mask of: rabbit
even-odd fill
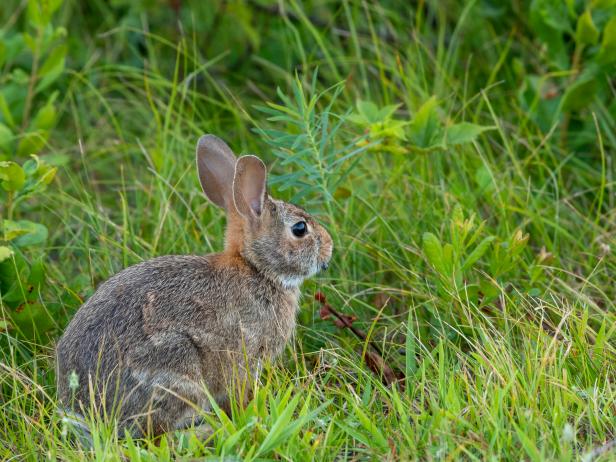
[[[162,256],[128,267],[103,283],[75,314],[55,348],[58,398],[64,409],[77,415],[92,410],[114,414],[120,431],[126,430],[134,436],[156,435],[185,428],[196,421],[200,410],[210,410],[210,395],[223,410],[228,410],[230,393],[256,378],[262,363],[279,356],[294,332],[302,281],[327,268],[333,251],[333,242],[326,229],[301,208],[268,196],[266,166],[257,156],[247,155],[237,158],[227,144],[214,135],[203,135],[197,143],[196,156],[198,174],[203,191],[211,202],[225,210],[227,217],[224,252],[201,256]]]

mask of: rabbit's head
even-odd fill
[[[204,135],[199,140],[197,147],[197,167],[202,188],[210,201],[227,211],[227,226],[225,252],[229,254],[238,254],[265,276],[278,281],[288,288],[296,287],[306,278],[327,267],[333,250],[332,240],[329,234],[314,218],[297,206],[274,199],[268,195],[266,186],[267,178],[266,167],[257,156],[248,155],[237,158],[229,147],[218,136]]]

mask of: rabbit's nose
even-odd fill
[[[329,265],[327,262],[326,263],[322,263],[321,266],[321,270],[324,271],[328,269]]]

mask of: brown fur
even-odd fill
[[[263,361],[274,359],[281,353],[294,332],[301,281],[326,266],[331,256],[332,242],[328,233],[302,209],[270,198],[265,191],[265,167],[256,157],[246,156],[231,162],[232,151],[218,138],[208,135],[200,139],[197,151],[200,179],[207,197],[227,210],[228,220],[224,252],[205,256],[164,256],[129,267],[107,280],[77,312],[57,345],[57,383],[59,397],[64,406],[83,412],[92,406],[114,412],[121,425],[136,434],[157,434],[186,426],[202,410],[210,407],[205,388],[221,406],[226,407],[232,384],[254,377]],[[302,238],[294,237],[289,228],[301,219],[307,222],[310,232]],[[79,386],[73,390],[68,386],[71,372],[78,374]]]

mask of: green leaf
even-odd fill
[[[45,270],[44,258],[45,257],[41,256],[32,262],[31,268],[31,272],[29,282],[37,286],[43,283]]]
[[[40,171],[41,175],[40,176],[35,184],[35,189],[42,190],[53,181],[57,172],[57,167],[50,167],[46,165]]]
[[[581,45],[593,45],[597,43],[599,36],[599,32],[593,22],[592,16],[589,10],[586,10],[583,14],[579,16],[577,24],[576,33],[576,42]]]
[[[616,7],[616,0],[592,0],[591,3],[591,8],[595,9],[596,8],[600,9],[605,8]]]
[[[53,13],[62,5],[62,0],[46,0],[42,1],[38,0],[31,0],[27,2],[28,6],[27,11],[27,17],[31,25],[36,28],[48,26],[51,20]]]
[[[62,73],[65,67],[65,60],[67,52],[67,48],[64,44],[55,48],[46,59],[39,73],[42,77],[36,88],[36,92],[39,92],[43,90],[53,83]]]
[[[6,246],[0,246],[0,262],[1,262],[8,259],[9,258],[13,255],[13,250]]]
[[[537,297],[541,295],[541,290],[537,288],[530,288],[527,292],[528,295],[532,297]]]
[[[417,369],[417,359],[415,355],[417,350],[416,345],[413,327],[413,320],[412,316],[414,311],[412,310],[408,310],[407,321],[407,325],[405,347],[405,377],[410,378],[414,374]]]
[[[0,162],[0,180],[2,180],[2,187],[7,191],[17,191],[21,189],[25,182],[25,175],[24,171],[20,165],[11,161]]]
[[[8,241],[11,241],[19,247],[24,247],[36,245],[43,243],[46,241],[48,234],[47,228],[43,225],[26,220],[15,221],[6,219],[3,222],[4,239]]]
[[[65,27],[59,26],[54,31],[53,38],[51,39],[56,40],[58,40],[66,37],[67,35],[67,31]],[[59,1],[63,1],[65,0],[61,0]]]
[[[45,165],[41,175],[39,179],[39,183],[41,183],[45,185],[49,185],[53,180],[54,179],[57,172],[57,167],[53,167],[46,165]]]
[[[448,128],[446,136],[446,143],[449,145],[458,145],[470,143],[472,142],[482,133],[489,130],[492,130],[496,127],[484,126],[465,122],[453,125]]]
[[[379,120],[384,121],[385,121],[391,117],[400,106],[400,104],[395,104],[397,105],[388,105],[384,107],[379,110],[378,115]]]
[[[468,256],[464,262],[462,266],[462,271],[465,271],[474,265],[485,253],[488,249],[490,244],[495,238],[494,236],[488,236],[481,241],[473,250]]]
[[[61,6],[64,0],[49,0],[45,3],[47,3],[47,7],[49,8],[49,13],[52,14]]]
[[[408,138],[415,148],[426,151],[444,148],[442,140],[440,122],[437,111],[437,101],[435,96],[433,96],[421,106],[413,118],[409,126],[408,134]]]
[[[0,289],[2,292],[2,302],[11,304],[15,303],[19,303],[26,299],[27,295],[27,291],[24,287],[27,283],[28,278],[30,274],[30,267],[19,251],[14,251],[13,258],[0,262]]]
[[[358,100],[356,104],[358,112],[364,119],[368,124],[376,123],[380,121],[379,116],[379,110],[375,103],[368,101]]]
[[[38,171],[41,166],[41,162],[39,156],[32,154],[30,159],[24,162],[22,166],[24,171],[29,178],[36,175]]]
[[[18,146],[17,151],[18,156],[25,156],[35,154],[41,150],[45,144],[49,136],[49,132],[44,130],[35,130],[37,131],[30,132],[20,139]]]
[[[283,441],[285,437],[289,436],[287,431],[295,410],[298,406],[301,395],[297,394],[291,400],[287,402],[282,412],[271,427],[268,433],[262,442],[255,455],[259,455],[271,451]]]
[[[10,127],[14,127],[15,125],[13,117],[8,105],[5,97],[3,93],[1,91],[0,93],[0,113],[1,113],[4,120]]]
[[[569,58],[564,39],[564,33],[571,33],[571,26],[569,20],[569,12],[566,3],[561,0],[533,0],[530,6],[530,25],[539,38],[547,45],[549,56],[559,68],[565,69],[569,63]]]
[[[3,240],[7,241],[11,241],[22,235],[27,233],[29,229],[19,226],[17,222],[10,220],[6,219],[2,221],[3,225]]]
[[[475,180],[478,186],[478,190],[481,192],[489,192],[494,189],[494,185],[492,176],[490,170],[484,165],[483,165],[477,169],[475,173]]]
[[[23,42],[28,48],[32,54],[34,54],[37,48],[37,43],[33,36],[27,32],[22,33]]]
[[[401,140],[407,140],[404,131],[404,126],[408,123],[404,121],[394,120],[388,120],[383,123],[379,124],[379,128],[375,130],[371,128],[371,134],[375,139],[385,137],[395,138]],[[381,149],[385,148],[386,146],[381,145]]]
[[[443,265],[443,274],[449,276],[454,272],[454,246],[450,243],[446,243],[443,247],[442,257]]]
[[[518,97],[522,108],[530,119],[543,131],[547,132],[561,117],[560,104],[562,97],[555,91],[552,98],[545,99],[546,90],[552,91],[552,84],[543,77],[535,75],[527,75],[524,79],[523,85],[518,92]]]
[[[228,14],[233,18],[238,30],[242,31],[253,49],[258,50],[261,42],[261,33],[253,26],[253,10],[242,1],[235,1],[231,1],[227,3]]]
[[[32,128],[36,130],[43,130],[45,131],[51,129],[55,125],[56,117],[56,109],[52,103],[46,103],[38,112],[34,118],[32,122]]]
[[[531,5],[531,15],[534,15],[538,19],[540,18],[544,25],[561,32],[566,32],[570,31],[569,14],[566,3],[562,0],[534,0]]]
[[[443,258],[443,249],[441,244],[438,238],[432,233],[427,232],[423,234],[423,250],[426,257],[429,263],[440,273],[444,275],[446,274],[445,264]]]
[[[13,144],[14,136],[12,132],[9,127],[0,122],[0,154],[1,152],[12,154],[12,148]]]
[[[40,2],[36,1],[27,1],[27,17],[31,25],[35,28],[42,26],[44,26],[44,21],[42,12]]]
[[[451,217],[451,221],[456,224],[461,223],[464,221],[464,211],[461,205],[456,203],[453,209]]]
[[[337,199],[345,199],[351,197],[352,194],[350,190],[344,187],[338,187],[334,193],[334,197]]]
[[[380,109],[373,103],[369,101],[357,100],[357,112],[348,116],[348,120],[356,124],[369,129],[370,139],[375,140],[394,138],[401,140],[405,140],[404,127],[407,123],[406,121],[394,120],[391,117],[400,105],[388,105]],[[379,145],[379,150],[383,151],[387,151],[390,146],[386,142]]]
[[[591,74],[580,76],[576,81],[565,90],[561,103],[561,109],[563,112],[576,111],[580,110],[588,106],[592,102],[597,90],[597,79]]]
[[[2,41],[0,41],[0,66],[1,68],[6,59],[7,52],[5,43]]]
[[[16,311],[9,312],[9,319],[11,323],[18,331],[23,338],[32,339],[43,334],[51,329],[55,326],[55,322],[48,310],[41,304],[31,300],[20,305]]]
[[[613,16],[605,26],[603,32],[603,37],[598,58],[599,62],[604,65],[616,62],[616,16]]]
[[[368,434],[370,440],[374,445],[378,446],[382,449],[388,449],[388,441],[384,433],[380,430],[378,425],[375,423],[375,419],[370,417],[366,415],[356,403],[352,401],[354,412],[357,419],[360,424]]]
[[[353,113],[348,116],[348,120],[353,123],[357,125],[365,126],[369,125],[368,121],[362,115]]]
[[[526,246],[529,238],[529,234],[525,234],[521,229],[517,229],[510,241],[511,242],[510,249],[511,254],[515,255],[519,255]]]

